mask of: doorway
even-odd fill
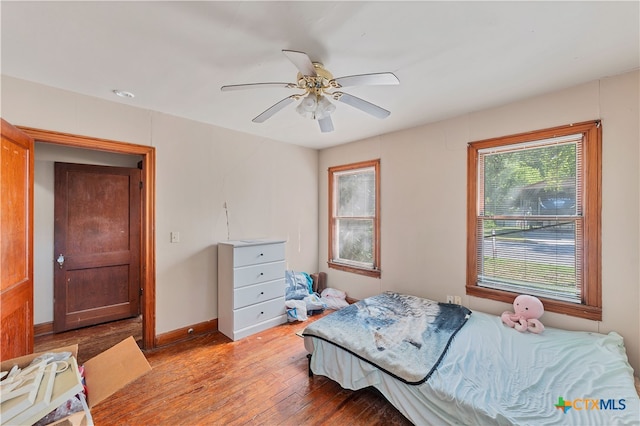
[[[141,170],[137,168],[60,162],[54,162],[54,260],[54,332],[60,332],[138,316],[140,293],[140,218]]]
[[[33,138],[36,142],[92,150],[122,154],[136,155],[140,157],[142,172],[140,178],[142,183],[141,202],[140,253],[139,259],[140,267],[140,287],[141,291],[140,308],[142,315],[142,349],[151,349],[155,347],[155,235],[154,231],[155,225],[155,151],[154,147],[69,134],[25,127],[17,127]]]

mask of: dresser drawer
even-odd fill
[[[267,282],[259,284],[242,287],[234,290],[234,309],[236,309],[277,298],[283,298],[285,291],[285,283],[284,278],[280,280]]]
[[[234,268],[233,275],[233,281],[234,288],[237,288],[259,283],[281,279],[284,279],[285,261],[281,261],[279,262],[274,262],[242,267],[238,268]]]
[[[276,244],[252,245],[234,248],[233,265],[235,267],[239,267],[261,263],[265,263],[284,260],[285,258],[285,250],[284,243],[280,243]]]
[[[282,297],[235,310],[233,311],[234,323],[234,328],[237,330],[268,320],[281,315],[285,314],[285,300],[283,295]]]

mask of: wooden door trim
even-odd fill
[[[142,156],[142,179],[143,183],[141,237],[141,285],[143,292],[141,309],[143,316],[143,349],[152,349],[156,346],[155,325],[155,275],[156,267],[155,244],[155,147],[64,133],[20,126],[15,126],[30,136],[37,142],[116,153],[138,155]]]

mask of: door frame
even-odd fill
[[[141,308],[142,316],[142,347],[147,350],[155,348],[156,344],[155,325],[155,286],[156,265],[155,246],[155,169],[156,165],[155,152],[155,147],[71,134],[21,126],[15,126],[34,139],[35,142],[123,154],[140,155],[142,159],[142,171],[141,176],[143,184],[141,226],[140,280],[142,292]]]

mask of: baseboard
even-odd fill
[[[54,333],[53,332],[53,322],[46,322],[48,323],[44,323],[36,324],[34,326],[34,337],[36,336],[40,336],[50,334]]]
[[[195,336],[218,331],[218,319],[212,319],[214,320],[207,321],[178,329],[165,333],[157,335],[155,341],[155,346],[165,346],[180,341],[186,340]],[[53,322],[47,322],[34,325],[34,337],[53,333]]]
[[[218,319],[211,320],[185,327],[164,333],[157,335],[155,341],[155,346],[158,347],[167,345],[192,338],[198,335],[207,334],[213,332],[218,331]]]

